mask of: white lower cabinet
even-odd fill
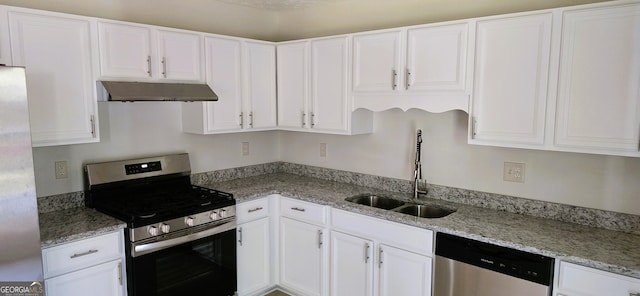
[[[378,292],[377,294],[382,296],[405,295],[426,296],[431,295],[432,259],[426,256],[383,244],[378,246],[378,263],[379,272],[376,280]]]
[[[117,296],[125,294],[122,282],[127,280],[123,278],[122,263],[121,259],[108,262],[77,271],[66,274],[45,280],[45,285],[46,295],[54,296],[59,295],[63,296],[86,295],[89,290],[91,295]]]
[[[331,268],[330,272],[331,278],[331,295],[373,295],[373,272],[374,268],[373,241],[336,231],[332,231],[331,236]]]
[[[326,207],[319,205],[286,198],[281,198],[280,206],[281,216],[279,224],[280,228],[279,237],[279,284],[285,289],[297,295],[313,296],[328,295],[327,280],[329,249],[326,243],[328,234],[326,227]]]
[[[273,286],[272,275],[272,267],[275,262],[271,253],[271,222],[269,202],[270,198],[267,197],[243,203],[237,205],[237,219],[238,223],[237,230],[237,287],[238,295],[242,296],[249,295],[260,295],[269,289]]]
[[[433,233],[429,230],[409,226],[339,210],[333,208],[332,212],[331,255],[331,295],[431,295],[432,275]]]
[[[633,296],[640,295],[640,279],[633,278],[616,274],[579,265],[565,262],[560,262],[560,266],[558,276],[556,294],[558,296],[599,296],[603,295],[614,296]]]
[[[46,295],[53,296],[59,295],[64,296],[87,295],[87,291],[91,291],[90,295],[107,296],[126,295],[126,284],[123,237],[123,232],[119,231],[74,242],[43,249],[43,264]]]

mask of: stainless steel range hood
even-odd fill
[[[110,81],[99,81],[99,85],[101,84],[104,88],[107,101],[201,101],[217,101],[218,97],[212,89],[206,84],[161,83],[135,82]]]

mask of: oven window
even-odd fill
[[[130,286],[134,291],[133,295],[198,295],[209,294],[215,290],[215,295],[233,295],[236,290],[236,258],[235,229],[160,251],[133,258],[131,267],[132,275]]]

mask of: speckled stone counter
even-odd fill
[[[347,197],[362,193],[374,193],[387,195],[399,199],[409,200],[411,196],[403,193],[387,192],[372,188],[285,173],[273,173],[221,182],[209,182],[202,185],[232,193],[238,202],[242,202],[275,193],[340,209],[414,226],[426,228],[436,231],[443,232],[552,257],[562,260],[633,277],[640,278],[640,235],[615,231],[507,212],[451,202],[439,199],[421,198],[418,202],[458,209],[454,213],[443,218],[431,219],[414,217],[402,214],[351,203],[343,200]]]
[[[39,214],[40,237],[41,241],[41,248],[45,248],[94,236],[103,234],[125,228],[126,223],[101,213],[89,208],[80,207],[55,211]]]

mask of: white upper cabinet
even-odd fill
[[[243,83],[242,72],[242,43],[239,39],[209,37],[205,37],[205,56],[207,83],[219,97],[217,102],[188,102],[182,104],[183,120],[183,131],[193,133],[204,134],[241,131]]]
[[[552,15],[551,12],[484,19],[477,21],[475,43],[475,66],[473,95],[470,113],[470,143],[476,144],[507,145],[542,145],[544,140],[545,114],[547,99],[547,88],[551,43]]]
[[[353,37],[354,56],[353,79],[353,88],[354,92],[388,92],[398,90],[403,69],[401,63],[401,51],[403,31],[398,30],[388,32],[357,35]]]
[[[158,58],[160,62],[160,78],[176,80],[190,80],[197,81],[202,80],[202,76],[204,66],[202,58],[202,39],[201,35],[194,33],[188,33],[164,30],[158,30],[157,34],[158,46]]]
[[[195,81],[203,81],[202,48],[202,36],[197,33],[159,29],[151,26],[122,23],[99,22],[100,54],[101,76],[107,79],[114,78],[136,80],[156,80],[161,79]]]
[[[336,38],[318,39],[282,44],[278,45],[278,127],[282,129],[335,134],[355,134],[370,133],[372,129],[372,114],[365,110],[353,112],[349,95],[349,37],[336,37]]]
[[[184,132],[200,134],[211,134],[266,130],[276,128],[276,116],[275,45],[267,43],[252,42],[237,38],[228,38],[209,36],[205,37],[205,65],[208,85],[215,91],[219,98],[217,102],[188,102],[182,104],[182,128]]]
[[[278,128],[303,129],[307,128],[309,112],[309,75],[308,56],[309,48],[308,41],[304,41],[277,45],[277,68]]]
[[[563,15],[557,105],[555,145],[563,149],[597,153],[638,156],[640,127],[640,42],[640,3],[625,5],[572,10],[565,11]]]
[[[276,45],[250,41],[245,42],[245,55],[246,59],[245,68],[245,76],[247,80],[246,106],[243,126],[251,130],[270,129],[277,127],[277,112],[276,108],[277,104],[276,83]]]
[[[0,61],[0,65],[5,65],[9,66],[12,65],[11,55],[9,27],[7,11],[6,7],[0,5]]]
[[[97,108],[95,82],[94,53],[98,41],[94,39],[96,27],[94,22],[83,18],[57,14],[38,14],[13,11],[8,14],[11,31],[11,46],[14,66],[25,66],[26,70],[32,141],[33,146],[43,146],[98,142],[97,117]]]
[[[408,109],[417,108],[432,112],[442,112],[456,109],[467,111],[469,98],[467,66],[468,23],[454,23],[431,25],[368,33],[356,34],[353,38],[353,86],[354,108],[363,108],[375,111],[379,111],[394,108]]]
[[[415,91],[466,91],[466,65],[468,24],[463,24],[414,28],[408,30],[407,51],[407,64],[405,68],[404,86],[406,90]]]

